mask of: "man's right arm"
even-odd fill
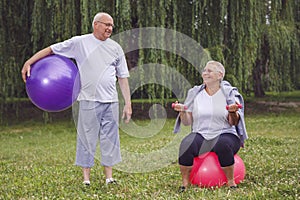
[[[53,53],[51,48],[50,47],[46,47],[35,54],[25,62],[21,71],[23,81],[26,82],[26,77],[29,77],[30,75],[30,71],[32,63],[33,64],[37,61]]]

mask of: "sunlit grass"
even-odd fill
[[[249,138],[244,149],[240,150],[239,154],[246,166],[246,176],[244,182],[240,184],[238,190],[232,191],[225,187],[217,189],[210,189],[191,187],[185,194],[178,194],[177,190],[181,182],[177,159],[178,146],[181,139],[190,129],[185,127],[180,135],[174,135],[172,131],[175,119],[169,119],[162,124],[156,124],[146,120],[135,122],[137,126],[126,129],[125,125],[121,125],[120,139],[122,149],[129,152],[146,153],[157,152],[168,145],[170,156],[169,164],[158,169],[154,167],[149,172],[137,173],[130,173],[125,170],[114,170],[114,177],[119,180],[119,185],[107,187],[105,183],[103,171],[97,159],[91,175],[92,184],[88,189],[82,186],[81,169],[73,165],[75,159],[76,139],[76,130],[72,122],[66,122],[47,124],[33,123],[16,125],[9,127],[0,127],[0,175],[1,179],[0,192],[0,199],[299,199],[299,146],[300,138],[299,113],[277,115],[271,114],[246,116]],[[162,158],[153,156],[145,168],[153,164],[163,162]],[[143,163],[129,163],[127,167],[143,166]],[[144,133],[148,137],[142,137]],[[140,132],[135,134],[134,130]]]
[[[247,127],[250,132],[250,134],[259,135],[257,136],[284,137],[299,137],[300,135],[299,130],[300,132],[300,122],[299,118],[300,114],[299,113],[281,114],[270,114],[269,112],[269,114],[246,117],[246,121]]]

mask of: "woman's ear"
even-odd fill
[[[221,72],[219,72],[219,75],[218,80],[222,81],[223,79],[223,73]]]

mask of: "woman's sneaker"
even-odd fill
[[[186,188],[185,186],[180,186],[178,190],[178,193],[182,193],[185,192]]]

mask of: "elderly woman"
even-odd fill
[[[243,99],[236,88],[231,86],[227,81],[223,81],[225,70],[222,64],[216,61],[209,61],[202,72],[203,85],[196,86],[189,90],[184,104],[175,102],[174,110],[179,112],[175,125],[174,132],[177,133],[180,127],[180,123],[192,127],[192,132],[183,139],[180,145],[179,154],[179,162],[182,179],[182,185],[179,189],[179,192],[183,192],[189,185],[189,178],[193,163],[194,157],[209,151],[215,152],[218,157],[221,166],[228,180],[227,185],[232,188],[237,187],[234,178],[234,156],[244,144],[244,140],[247,139],[247,135],[244,120],[244,104]]]

